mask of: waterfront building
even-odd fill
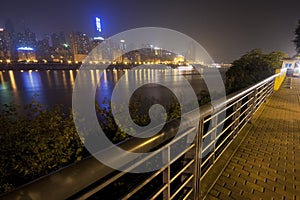
[[[58,32],[60,33],[54,33],[51,35],[52,47],[56,49],[57,48],[61,48],[64,44],[68,43],[66,41],[66,37],[64,32],[62,31]]]
[[[85,33],[79,32],[72,32],[70,36],[71,46],[71,47],[73,54],[74,58],[73,56],[75,62],[82,62],[83,60],[88,54],[91,50],[90,42],[88,37]]]
[[[36,56],[38,60],[45,60],[49,61],[50,60],[51,50],[49,43],[49,37],[46,35],[43,39],[38,41],[37,44],[36,52]]]
[[[6,60],[11,58],[11,51],[10,53],[11,46],[11,42],[9,34],[4,28],[0,28],[0,60]]]
[[[35,48],[29,47],[19,47],[18,49],[17,47],[18,60],[19,62],[23,61],[27,61],[27,62],[31,61],[33,61],[31,62],[36,61],[36,53],[34,49]]]

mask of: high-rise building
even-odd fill
[[[94,37],[97,37],[102,36],[102,26],[101,19],[99,17],[95,17],[94,24]]]
[[[192,63],[196,62],[196,47],[194,43],[190,43],[189,46],[189,48],[185,55],[188,62]]]
[[[45,60],[50,60],[51,51],[50,50],[49,40],[49,36],[46,35],[43,39],[38,41],[37,44],[36,52],[36,56],[38,60],[47,59]]]
[[[66,39],[65,35],[63,31],[62,31],[58,33],[54,33],[51,35],[52,45],[53,48],[61,48],[65,43],[66,45]]]
[[[98,47],[104,40],[104,38],[100,37],[94,37],[93,39],[92,37],[90,44],[91,42],[91,51],[93,51],[93,54],[90,56],[93,56],[92,60],[97,61],[104,61],[103,58],[103,48],[98,48]]]
[[[36,60],[36,54],[35,49],[34,49],[30,47],[21,47],[17,48],[18,57],[18,61],[32,61]]]
[[[74,60],[75,61],[81,62],[87,55],[91,50],[90,42],[88,37],[85,33],[79,32],[73,32],[70,37],[72,52],[73,50]]]
[[[11,46],[11,42],[9,34],[4,28],[0,28],[0,60],[6,60],[11,58],[11,51],[10,53]]]
[[[51,36],[51,44],[52,42],[51,49],[51,59],[56,62],[67,61],[73,60],[72,56],[73,57],[71,49],[70,44],[68,44],[65,34],[63,31],[58,32],[60,33],[53,33]]]
[[[25,32],[21,32],[17,33],[16,38],[17,39],[16,44],[16,48],[23,47],[29,47],[34,49],[34,47],[35,49],[37,44],[36,37],[35,33],[32,32],[28,29],[26,29]]]
[[[126,45],[125,40],[120,40],[119,46],[119,50],[124,51],[126,50]]]
[[[17,40],[17,34],[16,34],[13,22],[9,19],[8,18],[5,22],[5,32],[6,30],[8,34],[10,39],[10,50],[11,58],[9,59],[16,60],[18,59],[17,50],[16,52]]]

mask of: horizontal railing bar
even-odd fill
[[[234,115],[236,114],[236,112],[240,110],[243,105],[248,104],[252,99],[253,101],[253,97],[250,99],[244,104],[238,108],[236,109],[238,110],[236,110],[229,115],[223,120],[217,125],[223,124],[223,123]],[[227,130],[231,125],[232,127],[232,124],[236,122],[234,120],[232,123],[229,123],[231,124],[227,126],[226,130],[223,130],[221,133],[221,134]],[[204,139],[213,131],[210,131],[206,133],[202,138]],[[247,108],[247,110],[250,109],[252,108]],[[236,105],[234,104],[233,104],[231,105]]]
[[[214,155],[212,151],[209,156],[203,161],[205,162],[202,162],[200,166],[203,167],[210,159],[210,158]]]
[[[254,97],[252,97],[243,104],[227,117],[220,122],[206,133],[203,137],[203,139],[204,139],[214,131],[220,126],[230,117],[237,113],[237,112],[241,110],[241,108],[248,104],[253,98]],[[247,110],[249,109],[251,108],[247,108]]]
[[[154,194],[155,195],[148,199],[152,200],[156,199],[166,188],[167,190],[168,185],[166,184],[165,184],[160,188],[162,189],[160,189]]]
[[[234,123],[235,125],[236,121],[237,120],[232,121],[220,134],[224,134],[227,130],[233,126]]]
[[[230,134],[229,133],[225,139],[224,137],[224,140],[216,147],[215,151],[217,151],[226,141],[229,137],[231,137],[234,132],[233,130]]]
[[[231,107],[235,105],[241,101],[245,98],[251,95],[251,93],[248,93],[248,94],[238,99],[238,100],[231,104],[228,104],[230,105],[223,108],[223,109],[215,113],[211,116],[208,118],[204,120],[204,124],[205,123],[209,121],[218,115],[226,110],[227,110]]]
[[[230,102],[234,101],[236,99],[240,98],[237,102],[243,99],[251,94],[250,91],[251,91],[255,88],[258,89],[256,88],[260,88],[264,86],[265,86],[266,83],[269,83],[270,85],[270,81],[274,78],[278,76],[278,74],[276,74],[259,83],[255,85],[254,85],[247,89],[243,91],[243,94],[247,94],[245,95],[240,95],[241,91],[234,93],[236,95],[234,95],[226,100],[226,101],[222,103],[225,104],[229,104],[231,105]],[[205,120],[204,123],[212,119],[213,117],[212,115],[211,117]],[[218,111],[219,113],[223,111],[224,111],[224,109],[220,111]],[[226,106],[229,108],[231,106]],[[229,96],[231,96],[230,94]],[[231,104],[233,105],[235,104]],[[221,107],[220,105],[219,107]]]
[[[256,105],[258,106],[255,108],[253,113],[249,112],[239,123],[236,128],[229,133],[229,136],[232,136],[232,135],[239,126],[243,123],[245,123],[239,129],[239,131],[243,129],[246,125],[248,120],[249,121],[250,120],[249,116],[254,114],[260,107],[262,104],[262,100],[260,100],[258,105],[257,103]],[[281,74],[277,74],[270,77],[264,81],[269,80],[272,82],[269,82],[267,87],[269,88],[269,91],[268,91],[266,96],[265,97],[269,96],[272,93],[273,89],[273,81],[270,80],[276,79],[274,78],[278,76]],[[210,165],[204,172],[205,173],[201,173],[200,178],[200,182],[202,181],[205,176],[209,171],[212,167],[214,165]],[[219,154],[216,158],[214,162],[218,161],[219,160],[222,154],[226,149],[226,146]],[[232,143],[237,136],[238,135],[234,135],[233,134],[233,139],[228,142],[227,147]],[[209,159],[208,158],[211,158],[214,154],[216,152],[212,152],[209,157],[207,158],[206,157],[205,163],[209,161]],[[250,88],[255,89],[255,85]],[[225,140],[221,142],[223,143],[227,140]],[[261,85],[262,88],[265,85]],[[217,145],[221,147],[223,145]],[[202,168],[205,165],[201,165]],[[246,91],[242,92],[245,93]],[[237,96],[234,97],[237,98]],[[246,119],[246,123],[245,121]],[[233,122],[235,122],[234,120]]]
[[[194,190],[193,189],[192,187],[182,200],[186,200],[191,194]]]
[[[274,79],[281,74],[276,74],[274,75],[273,75],[258,83],[252,86],[251,86],[248,88],[241,91],[239,91],[228,96],[227,100],[223,102],[220,102],[220,105],[217,107],[223,107],[225,105],[234,101],[242,96],[243,96],[251,91],[264,84],[268,82],[273,80]]]
[[[85,199],[91,196],[97,192],[113,182],[127,173],[125,172],[121,172],[116,175],[108,180],[104,183],[94,188],[90,191],[81,196],[80,199]],[[154,156],[162,152],[169,146],[173,144],[175,142],[171,142],[173,143],[170,143],[163,148],[158,151],[153,152],[153,154],[150,154],[144,158],[140,160],[133,165],[132,165],[124,171],[130,171],[135,168],[141,164],[145,161]],[[185,136],[192,131],[196,129],[195,128],[191,128],[177,138],[179,138],[178,140]],[[182,156],[185,152],[194,147],[192,144],[190,147],[186,149],[183,153],[181,153],[178,157]],[[170,164],[176,160],[177,159],[173,159]],[[166,164],[164,167],[167,166]]]
[[[153,174],[141,183],[138,186],[131,190],[131,192],[130,192],[125,196],[120,199],[125,200],[127,200],[128,199],[137,192],[143,187],[151,181],[157,176],[163,172],[165,169],[166,171],[167,166],[163,167],[159,170]]]
[[[187,179],[176,191],[177,192],[174,192],[170,199],[172,200],[186,185],[190,182],[190,180],[194,178],[194,174],[191,174]]]
[[[208,150],[210,146],[211,148],[212,143],[213,145],[215,141],[213,139],[202,151],[203,154],[206,150]]]
[[[175,158],[170,161],[170,164],[172,164],[179,158],[189,151],[196,146],[194,145],[196,144],[193,144],[191,145],[181,153],[175,157]]]
[[[203,174],[201,174],[200,179],[201,182],[205,176],[213,166],[214,165],[210,165],[208,169],[207,168]],[[219,156],[218,155],[214,162],[217,162],[220,158],[222,154],[225,150],[224,148],[220,153]],[[236,138],[237,135],[232,136],[234,137],[232,140],[230,140],[227,146],[229,146],[234,140],[233,139]],[[246,125],[247,124],[244,124],[241,129]]]
[[[170,181],[171,183],[179,176],[189,167],[196,161],[193,159],[187,164],[174,176],[173,177]]]

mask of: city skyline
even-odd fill
[[[133,49],[136,37],[134,35],[132,40],[126,41],[122,38],[117,40],[110,38],[106,41],[101,35],[101,27],[100,18],[95,17],[95,35],[90,36],[82,32],[77,32],[65,33],[61,31],[57,33],[53,33],[46,36],[41,40],[37,40],[36,33],[32,32],[27,28],[23,31],[19,32],[15,32],[13,28],[13,24],[6,25],[5,28],[0,28],[0,64],[24,63],[57,63],[74,64],[82,63],[89,54],[93,59],[89,60],[95,64],[110,62],[113,64],[126,64],[135,65],[143,63],[146,64],[157,64],[162,63],[167,64],[182,64],[190,62],[195,63],[195,50],[192,45],[181,53],[184,55],[172,53],[156,45],[149,43],[143,43],[140,49]],[[102,42],[102,47],[95,50],[97,54],[91,52]]]
[[[164,27],[179,31],[190,36],[202,45],[210,54],[216,62],[231,62],[250,50],[256,48],[261,48],[264,52],[269,52],[275,50],[287,52],[291,57],[295,54],[293,42],[295,28],[300,15],[297,9],[300,4],[297,0],[281,1],[259,1],[243,2],[235,0],[225,1],[189,1],[185,2],[177,1],[167,2],[153,1],[149,2],[129,1],[124,2],[114,1],[96,1],[92,0],[88,2],[72,1],[57,1],[41,2],[34,0],[30,0],[25,3],[13,1],[5,1],[1,2],[0,13],[0,26],[2,26],[6,19],[11,19],[16,25],[16,27],[29,27],[32,31],[37,33],[37,39],[42,39],[45,33],[55,33],[62,30],[67,33],[74,31],[80,31],[92,35],[94,31],[94,19],[97,15],[101,20],[103,37],[107,38],[119,32],[134,28],[150,26]]]

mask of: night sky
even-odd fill
[[[37,33],[38,40],[46,34],[63,30],[67,33],[74,31],[80,31],[85,32],[92,36],[93,32],[93,20],[95,16],[99,16],[102,21],[103,35],[107,37],[122,31],[133,28],[149,26],[162,27],[173,29],[188,35],[196,40],[205,48],[215,61],[220,62],[231,62],[239,57],[246,52],[254,48],[262,48],[263,51],[268,52],[275,50],[283,51],[287,53],[291,56],[295,54],[293,44],[294,32],[298,19],[300,19],[300,0],[294,0],[277,1],[271,0],[214,0],[182,1],[174,0],[170,1],[156,0],[152,1],[148,0],[121,0],[117,1],[87,0],[51,0],[47,1],[33,0],[20,1],[18,0],[0,0],[0,26],[3,26],[5,19],[10,18],[13,22],[17,29],[21,30],[24,26],[29,27],[32,31]]]

